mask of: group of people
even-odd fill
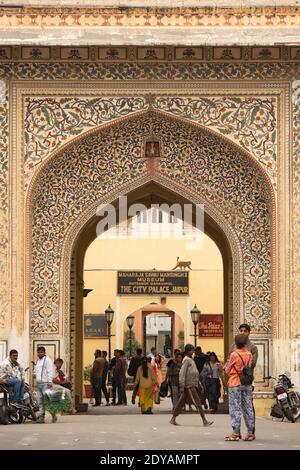
[[[71,392],[71,384],[62,370],[63,360],[58,357],[53,363],[49,356],[46,355],[45,347],[41,346],[37,348],[37,360],[34,366],[33,377],[35,379],[36,385],[39,408],[39,414],[36,423],[45,423],[45,413],[47,409],[51,415],[53,423],[57,421],[57,414],[63,412],[73,412]],[[9,356],[0,364],[0,382],[5,383],[7,386],[12,388],[12,402],[19,404],[24,404],[25,371],[18,361],[18,351],[13,349],[9,352]],[[47,393],[50,389],[52,393],[56,393],[61,399],[51,400],[51,393]]]
[[[202,405],[207,409],[206,400],[207,398],[211,414],[218,410],[218,402],[221,395],[221,381],[228,392],[229,411],[231,420],[232,432],[225,440],[236,441],[241,439],[241,419],[243,415],[247,429],[247,433],[243,440],[250,441],[255,440],[255,414],[252,395],[254,387],[253,383],[254,371],[258,357],[257,347],[250,341],[249,337],[251,329],[248,324],[240,324],[239,333],[230,349],[228,358],[225,364],[221,364],[214,352],[204,354],[201,349],[190,344],[185,345],[184,352],[175,349],[174,356],[167,364],[167,372],[164,382],[170,386],[173,409],[171,424],[177,425],[176,417],[180,414],[187,404],[195,406],[201,417],[204,426],[210,426],[214,422],[207,420]],[[158,381],[157,373],[160,369],[161,358],[157,357],[153,349],[148,356],[142,356],[140,349],[130,363],[135,372],[135,388],[133,393],[132,402],[135,403],[136,394],[139,394],[139,404],[143,414],[152,414],[153,401],[162,383],[162,375]]]
[[[108,361],[106,351],[96,350],[94,362],[90,372],[90,379],[96,406],[100,406],[102,392],[106,400],[106,405],[127,405],[126,390],[126,375],[133,377],[134,387],[132,399],[134,405],[137,397],[142,414],[152,414],[153,404],[160,402],[160,395],[165,396],[168,392],[161,393],[162,388],[170,388],[173,410],[171,424],[176,425],[178,416],[187,405],[195,405],[205,427],[214,423],[206,418],[202,405],[207,409],[206,398],[211,412],[216,413],[221,392],[221,380],[228,393],[229,412],[231,420],[232,433],[224,439],[231,441],[241,440],[241,417],[243,416],[248,431],[243,440],[250,441],[255,440],[255,413],[252,400],[254,372],[258,357],[257,347],[249,340],[251,328],[247,323],[239,326],[239,333],[230,349],[228,358],[225,364],[221,364],[214,352],[204,354],[201,349],[190,344],[185,345],[184,352],[175,349],[173,358],[168,361],[166,376],[163,381],[162,368],[162,358],[153,347],[147,356],[143,355],[142,349],[137,349],[136,354],[131,360],[127,371],[127,361],[123,350],[116,349],[112,360]],[[63,411],[72,412],[71,384],[62,370],[63,360],[58,357],[53,363],[43,346],[37,348],[37,360],[34,367],[34,377],[36,384],[39,407],[38,423],[45,423],[45,409],[51,413],[53,423],[57,421],[57,413]],[[22,404],[24,397],[25,371],[18,361],[18,351],[11,350],[8,357],[0,365],[0,381],[13,389],[12,401]],[[51,400],[51,391],[61,392],[62,400]],[[110,403],[107,387],[108,378],[110,378],[112,387],[112,402]]]
[[[107,351],[103,351],[96,349],[94,356],[95,358],[90,371],[90,380],[92,387],[92,395],[95,401],[94,405],[92,406],[97,407],[101,405],[102,392],[106,401],[106,406],[113,405],[127,405],[126,388],[126,382],[127,362],[125,357],[125,353],[123,350],[115,349],[113,357],[109,363],[107,356]],[[107,388],[108,380],[110,380],[112,385],[112,401],[110,402]]]
[[[113,357],[110,362],[107,359],[107,351],[102,351],[97,349],[94,354],[95,358],[90,373],[90,380],[92,387],[92,394],[95,401],[94,406],[101,406],[102,392],[106,400],[106,406],[113,405],[119,406],[122,405],[127,405],[126,388],[127,375],[132,377],[137,394],[140,393],[137,389],[137,384],[140,384],[140,388],[151,388],[152,403],[146,398],[151,394],[142,392],[139,401],[142,413],[152,413],[153,400],[159,404],[160,397],[159,392],[162,381],[161,364],[162,357],[156,353],[155,348],[152,348],[148,356],[143,356],[141,348],[137,348],[135,356],[131,358],[128,368],[124,350],[115,349]],[[112,390],[112,399],[110,403],[107,387],[108,380],[111,384]],[[148,364],[150,372],[148,373]],[[142,370],[144,375],[141,376]]]

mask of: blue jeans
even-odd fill
[[[127,404],[126,389],[125,378],[116,378],[116,385],[118,397],[118,404]]]
[[[101,377],[99,378],[92,379],[92,383],[91,381],[93,391],[93,395],[95,399],[95,405],[100,405],[101,401],[101,391],[102,383],[102,379]]]
[[[205,381],[205,385],[207,390],[207,396],[209,404],[210,409],[215,410],[215,412],[218,408],[218,403],[220,395],[220,389],[221,387],[220,380],[216,378],[213,378],[207,377]]]
[[[5,383],[10,386],[13,386],[14,392],[14,399],[15,401],[19,401],[23,400],[24,396],[24,386],[25,386],[24,382],[18,379],[14,378],[9,378],[5,380]]]
[[[37,384],[37,391],[39,410],[39,415],[42,419],[43,418],[45,417],[45,410],[44,397],[44,393],[48,387],[48,384],[46,383],[39,383],[41,384]]]

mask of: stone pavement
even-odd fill
[[[127,406],[90,408],[88,414],[65,415],[59,418],[57,423],[52,424],[50,418],[46,418],[46,424],[36,424],[29,422],[19,425],[0,426],[0,449],[24,449],[32,450],[36,449],[59,450],[63,449],[126,450],[145,449],[165,450],[246,449],[264,450],[269,449],[281,449],[300,450],[300,421],[294,423],[273,421],[269,418],[258,417],[256,422],[257,434],[257,440],[253,442],[224,442],[224,437],[230,430],[228,415],[208,415],[215,422],[211,428],[204,428],[196,412],[188,412],[178,417],[179,426],[173,426],[169,424],[170,416],[170,399],[164,399],[160,405],[154,407],[154,415],[141,415],[138,407],[130,404]]]

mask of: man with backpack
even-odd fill
[[[237,441],[241,439],[240,427],[241,425],[241,416],[243,415],[248,432],[243,440],[248,441],[252,441],[256,438],[254,433],[255,425],[255,418],[253,409],[252,398],[253,389],[252,385],[253,381],[253,366],[252,368],[253,358],[251,352],[246,348],[247,340],[247,336],[240,334],[235,337],[235,341],[236,349],[231,353],[228,361],[225,367],[226,372],[229,376],[228,385],[229,407],[229,412],[231,420],[231,425],[233,430],[232,434],[226,437],[225,440],[230,441]]]

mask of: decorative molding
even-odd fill
[[[126,62],[149,63],[201,63],[210,62],[214,63],[222,61],[224,63],[259,63],[263,62],[276,63],[300,62],[300,46],[240,46],[185,46],[126,46],[122,45],[104,46],[74,46],[70,47],[62,46],[42,46],[0,45],[0,64],[9,61],[15,63],[84,63],[89,62],[96,63],[122,63]]]
[[[74,8],[62,7],[38,8],[30,7],[0,8],[0,28],[16,28],[20,27],[43,28],[52,27],[61,28],[102,26],[107,28],[116,26],[120,28],[125,27],[136,28],[151,27],[193,27],[236,28],[249,26],[254,27],[272,27],[276,26],[287,27],[300,26],[299,8],[291,6],[273,7],[207,8],[190,8],[186,7],[176,8],[132,8],[128,7],[110,8]]]
[[[9,235],[9,163],[8,165],[9,158],[8,154],[9,146],[9,130],[8,113],[9,109],[8,98],[8,89],[6,80],[2,82],[0,81],[0,275],[1,279],[0,300],[0,329],[6,330],[10,327],[9,297],[10,293],[9,276],[9,248],[10,244]]]

